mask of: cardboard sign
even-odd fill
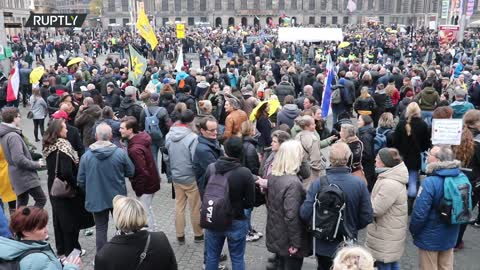
[[[463,125],[462,119],[433,119],[432,126],[432,135],[431,139],[433,145],[460,145],[462,133]]]
[[[176,34],[178,39],[182,39],[185,38],[185,25],[183,24],[177,24],[176,27]]]

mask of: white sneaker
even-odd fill
[[[247,242],[251,242],[259,240],[261,238],[258,235],[252,232],[249,232],[247,235],[246,240]]]

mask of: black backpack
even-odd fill
[[[345,223],[346,215],[346,204],[345,195],[338,185],[329,183],[327,176],[320,176],[321,187],[320,191],[316,194],[313,210],[311,229],[313,236],[317,239],[331,242],[338,241],[343,241],[350,240],[354,238],[347,228]]]
[[[45,253],[43,252],[47,249],[32,249],[22,253],[21,255],[17,257],[12,260],[5,260],[0,258],[0,270],[21,270],[20,267],[20,261],[27,256],[34,253]],[[45,254],[45,256],[49,256],[47,255]]]
[[[232,223],[233,217],[233,212],[230,200],[228,179],[230,172],[223,174],[218,174],[215,170],[215,163],[211,163],[207,169],[209,176],[208,182],[203,196],[200,217],[200,224],[202,228],[217,231],[226,231]]]

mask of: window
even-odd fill
[[[260,0],[254,0],[254,8],[255,10],[259,10],[260,8]]]
[[[229,0],[228,3],[228,8],[229,10],[233,10],[235,6],[234,4],[234,0]]]
[[[169,9],[169,1],[167,0],[162,0],[162,11],[168,11]],[[168,22],[168,18],[166,18],[167,20]]]
[[[321,16],[320,21],[321,24],[325,25],[326,23],[326,16]]]
[[[385,11],[385,0],[379,0],[379,11]]]
[[[291,0],[291,9],[293,10],[297,10],[297,0]]]
[[[187,10],[195,10],[194,1],[195,0],[188,0],[186,1],[187,5],[187,7],[186,5]],[[177,2],[176,0],[175,2]]]
[[[403,0],[397,0],[396,3],[396,13],[401,13],[402,1]]]
[[[309,3],[309,10],[315,10],[315,0],[310,0]]]
[[[368,10],[373,10],[373,9],[374,4],[373,6],[373,0],[368,0]]]
[[[116,19],[115,18],[111,19],[113,18],[109,19],[109,23],[112,24],[116,23]]]
[[[343,24],[348,24],[349,22],[349,18],[350,17],[346,16],[344,17],[343,18]]]
[[[195,21],[193,17],[188,17],[188,24],[189,26],[193,26]]]
[[[437,13],[438,11],[438,7],[439,3],[438,0],[432,0],[431,7],[432,10],[430,11],[433,13]],[[475,1],[474,4],[474,10],[476,10],[476,6],[478,3],[478,1]]]
[[[129,19],[128,18],[124,18],[123,21],[123,26],[127,26],[128,22],[129,24]]]
[[[266,9],[272,9],[273,3],[272,5],[272,0],[266,0]]]
[[[114,12],[115,10],[115,0],[108,0],[108,11],[110,12]]]
[[[311,25],[315,24],[315,17],[311,16],[309,18],[309,24]]]
[[[222,8],[222,0],[215,0],[215,10],[221,10]]]
[[[247,0],[241,0],[241,9],[245,10],[246,8],[247,10]]]
[[[121,3],[122,12],[123,10],[124,12],[129,11],[129,1],[127,0],[122,0]]]
[[[285,9],[285,0],[279,0],[278,3],[278,9],[283,10]]]
[[[332,3],[332,10],[338,10],[338,0],[333,0]]]
[[[327,0],[321,0],[321,10],[325,11],[327,8]]]
[[[333,16],[332,19],[332,24],[335,25],[338,23],[338,20],[336,16]]]
[[[384,24],[384,16],[379,16],[379,21],[380,19],[381,24]]]
[[[181,11],[182,9],[182,1],[174,1],[175,5],[175,11]]]
[[[200,11],[206,11],[206,4],[207,6],[206,0],[200,0]]]
[[[162,24],[165,25],[169,22],[169,19],[167,18],[162,18]]]
[[[358,0],[357,3],[357,10],[362,10],[363,8],[363,0]]]
[[[200,20],[202,22],[207,22],[207,18],[205,17],[201,17]]]

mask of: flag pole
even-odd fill
[[[135,1],[135,0],[131,0],[127,3],[129,3],[130,16],[131,30],[132,38],[134,35],[134,15],[133,13],[134,5],[133,1]]]

